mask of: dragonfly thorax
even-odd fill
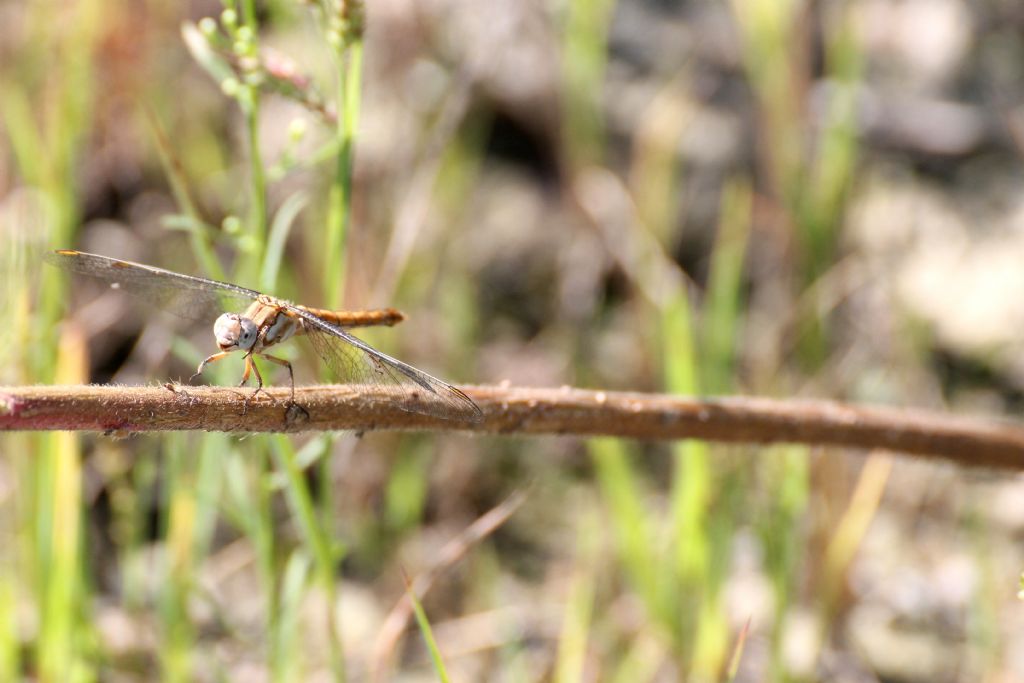
[[[225,313],[218,317],[214,325],[214,333],[218,346],[222,351],[239,350],[250,350],[257,340],[258,328],[255,322],[249,318],[235,313]]]

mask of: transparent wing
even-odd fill
[[[109,283],[114,287],[183,318],[202,321],[214,318],[227,310],[243,308],[260,294],[256,291],[223,282],[182,274],[151,266],[78,251],[62,250],[45,254],[45,260],[68,271],[100,279]]]
[[[378,351],[339,327],[331,324],[300,308],[289,305],[289,310],[304,319],[308,337],[318,354],[339,379],[347,383],[368,385],[390,396],[401,409],[447,419],[477,422],[484,417],[479,407],[459,389],[411,366]]]

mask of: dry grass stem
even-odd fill
[[[370,387],[347,385],[308,386],[296,388],[296,405],[288,404],[288,389],[271,387],[251,401],[252,388],[165,386],[54,386],[0,387],[0,430],[72,430],[114,433],[180,430],[239,432],[299,432],[337,430],[473,431],[492,434],[529,435],[617,436],[648,440],[696,438],[714,442],[770,444],[783,442],[884,450],[950,459],[964,465],[1024,470],[1024,426],[920,411],[847,405],[835,402],[734,397],[700,399],[664,395],[583,390],[479,386],[464,390],[483,409],[484,419],[476,424],[441,419],[404,410],[394,398]]]

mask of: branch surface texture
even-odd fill
[[[340,385],[296,387],[294,405],[286,388],[268,388],[253,399],[251,389],[166,384],[162,386],[54,386],[0,387],[0,430],[78,430],[121,434],[175,430],[198,430],[232,432],[301,432],[335,430],[467,431],[509,435],[617,436],[644,440],[699,439],[716,442],[765,444],[785,443],[877,449],[949,459],[964,465],[1024,471],[1024,426],[911,410],[857,406],[833,402],[736,397],[700,399],[663,395],[570,389],[515,388],[479,386],[463,389],[482,409],[484,417],[477,423],[447,420],[404,410],[393,397],[371,387]]]

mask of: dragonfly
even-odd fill
[[[236,352],[242,352],[245,364],[240,386],[245,385],[254,374],[257,384],[253,399],[263,388],[263,377],[255,362],[257,357],[287,368],[291,384],[291,398],[294,405],[294,373],[290,361],[267,354],[266,350],[293,337],[305,336],[326,365],[344,382],[369,387],[385,395],[404,410],[452,420],[479,422],[483,416],[479,407],[461,390],[410,365],[381,352],[351,334],[347,329],[374,326],[391,326],[404,320],[404,315],[393,308],[361,311],[332,311],[304,306],[237,285],[101,255],[72,250],[59,250],[46,254],[47,261],[68,271],[99,279],[179,316],[196,321],[207,321],[216,315],[213,330],[219,351],[202,360],[193,379],[200,375],[208,365],[223,359]],[[242,313],[223,312],[232,308]]]

